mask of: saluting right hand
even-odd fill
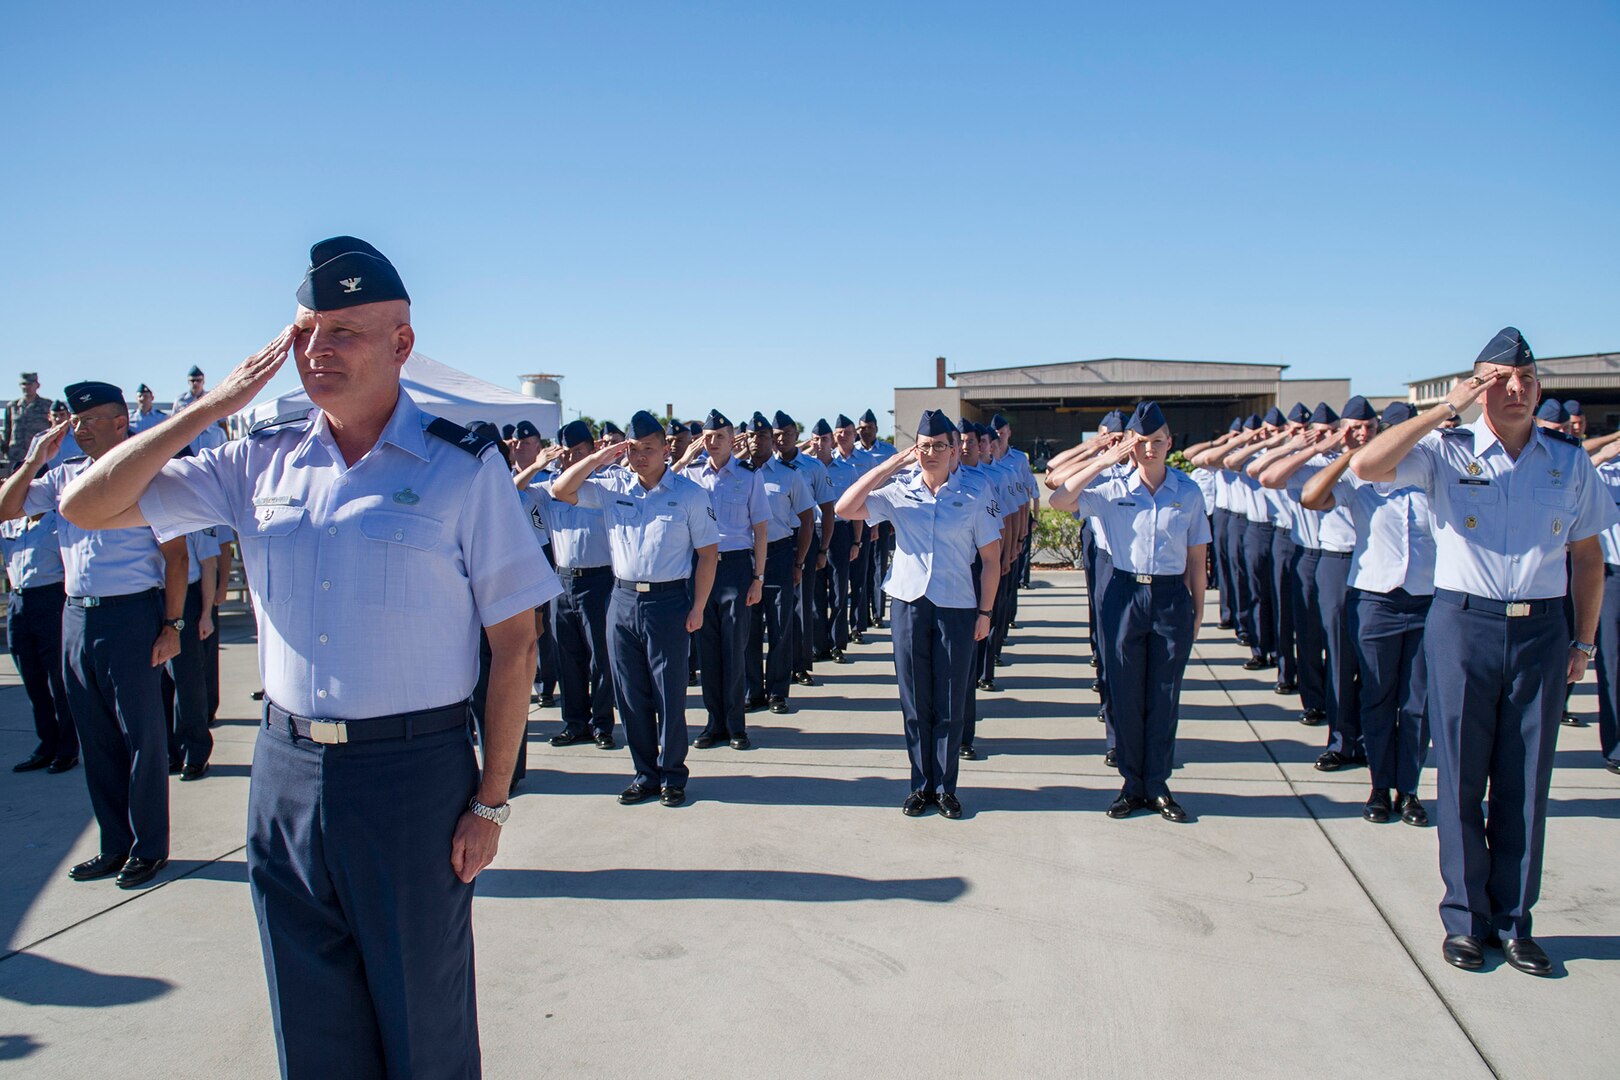
[[[71,425],[71,420],[65,420],[52,426],[34,437],[30,444],[27,459],[36,466],[53,458],[60,448]]]
[[[1485,375],[1473,375],[1458,382],[1446,396],[1445,400],[1460,412],[1472,405],[1496,382],[1508,378],[1508,371],[1504,369],[1497,369]]]
[[[209,404],[219,407],[223,414],[232,414],[249,404],[280,368],[289,354],[298,332],[297,326],[289,324],[278,336],[256,353],[241,361],[205,398]]]

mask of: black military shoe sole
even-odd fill
[[[89,881],[111,876],[120,872],[127,861],[127,856],[102,852],[95,857],[72,867],[69,872],[69,877],[76,881]]]

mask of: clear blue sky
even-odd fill
[[[562,372],[566,407],[605,417],[672,401],[681,415],[787,408],[801,418],[892,407],[892,386],[930,384],[936,354],[958,368],[1124,356],[1288,362],[1297,377],[1351,375],[1357,392],[1398,392],[1406,378],[1467,364],[1498,326],[1518,324],[1540,356],[1620,348],[1620,8],[1613,3],[1276,5],[1146,4],[326,4],[13,5],[0,47],[5,139],[0,175],[4,389],[16,368],[38,368],[49,394],[78,377],[149,383],[171,397],[194,362],[214,380],[288,322],[310,242],[345,231],[374,241],[402,269],[423,352],[509,387],[523,371]]]

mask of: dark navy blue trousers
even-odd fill
[[[201,584],[197,582],[188,585],[183,612],[184,628],[179,632],[180,652],[165,664],[160,675],[160,689],[165,714],[170,761],[198,767],[209,761],[214,742],[208,721],[206,658],[199,630],[201,611]]]
[[[1275,589],[1273,578],[1273,536],[1275,529],[1271,524],[1245,519],[1242,550],[1245,578],[1247,582],[1246,611],[1251,651],[1257,656],[1274,656],[1277,651]]]
[[[1297,683],[1296,650],[1294,616],[1297,602],[1295,582],[1292,567],[1295,549],[1290,529],[1274,528],[1272,534],[1271,582],[1274,618],[1277,622],[1274,637],[1278,662],[1277,683]]]
[[[686,666],[687,654],[686,617],[692,603],[685,586],[641,593],[616,584],[608,607],[608,646],[616,704],[635,771],[635,782],[646,786],[684,788],[687,780]],[[708,679],[708,663],[704,662],[704,678]]]
[[[720,553],[713,586],[705,608],[703,624],[698,635],[702,700],[708,715],[703,734],[723,739],[745,734],[745,713],[746,661],[751,621],[746,595],[753,576],[751,550]]]
[[[1104,718],[1106,744],[1109,749],[1116,749],[1116,733],[1111,707],[1110,684],[1110,665],[1113,661],[1113,654],[1108,635],[1112,628],[1104,611],[1103,602],[1108,588],[1115,574],[1110,552],[1098,545],[1094,555],[1095,575],[1099,592],[1097,600],[1096,638],[1098,643],[1096,676],[1094,686],[1100,702],[1100,711]]]
[[[1605,758],[1612,762],[1620,761],[1620,567],[1605,562],[1604,573],[1604,590],[1596,641],[1598,652],[1595,661],[1597,685],[1600,747]]]
[[[891,608],[894,657],[908,754],[911,767],[911,790],[929,794],[956,793],[964,716],[964,703],[974,655],[974,626],[977,617],[975,609],[939,607],[924,597],[914,601],[893,600]]]
[[[17,590],[10,595],[7,625],[8,647],[29,698],[38,742],[34,753],[55,759],[77,758],[80,754],[78,737],[70,705],[64,676],[63,647],[63,613],[65,594],[63,582]]]
[[[1151,584],[1140,584],[1121,571],[1115,571],[1106,583],[1102,601],[1105,645],[1108,651],[1110,725],[1125,794],[1150,799],[1168,793],[1167,781],[1172,769],[1182,678],[1191,652],[1196,614],[1183,577],[1157,577]]]
[[[864,625],[876,625],[883,616],[887,598],[882,587],[891,563],[895,543],[893,527],[887,521],[870,527],[871,545],[866,594],[866,606],[864,610]]]
[[[1100,666],[1100,652],[1097,637],[1097,612],[1099,597],[1099,588],[1096,576],[1096,557],[1099,549],[1095,541],[1095,530],[1087,519],[1082,524],[1082,540],[1081,544],[1082,564],[1087,593],[1087,638],[1092,655],[1098,657]]]
[[[1225,535],[1223,571],[1230,608],[1230,617],[1237,635],[1247,637],[1247,631],[1244,620],[1246,607],[1245,600],[1247,595],[1246,578],[1241,547],[1247,520],[1235,511],[1226,511],[1227,523]]]
[[[1568,630],[1560,599],[1531,601],[1532,615],[1511,618],[1499,613],[1501,605],[1438,589],[1425,623],[1424,648],[1429,681],[1429,715],[1437,761],[1437,820],[1441,873],[1446,889],[1439,911],[1448,934],[1531,936],[1531,909],[1539,895],[1547,804],[1567,670]]]
[[[747,610],[748,632],[745,660],[746,665],[745,694],[747,699],[788,697],[797,655],[796,589],[792,580],[796,553],[796,538],[790,536],[768,546],[761,603]]]
[[[973,654],[974,658],[965,692],[963,712],[964,718],[961,746],[972,747],[975,739],[977,719],[977,689],[976,680],[979,667],[983,659],[983,642],[976,642]],[[975,623],[977,616],[977,611],[982,605],[981,577],[983,565],[981,556],[975,554],[971,572],[973,581],[975,600]]]
[[[478,786],[478,769],[465,727],[413,738],[321,746],[266,721],[255,744],[249,799],[247,857],[250,890],[257,915],[282,1074],[289,1078],[476,1078],[480,1073],[471,910],[473,886],[459,881],[449,863],[454,829]]]
[[[161,698],[159,669],[151,664],[151,650],[163,623],[162,592],[153,588],[141,593],[102,598],[101,607],[66,606],[63,618],[63,654],[65,683],[79,738],[89,797],[100,831],[100,852],[155,860],[169,857],[169,794],[167,733]]]
[[[1325,709],[1329,725],[1327,749],[1357,757],[1363,755],[1359,669],[1356,639],[1350,627],[1350,606],[1348,582],[1351,560],[1347,555],[1323,551],[1317,563],[1315,582],[1316,616],[1323,626],[1327,676]]]
[[[823,652],[836,648],[845,649],[849,645],[850,623],[850,601],[852,564],[849,555],[853,542],[853,526],[850,522],[838,521],[834,524],[827,568],[817,577],[817,603],[816,650]]]
[[[1349,632],[1356,644],[1360,686],[1360,728],[1371,775],[1371,788],[1415,795],[1429,744],[1427,701],[1428,678],[1424,655],[1424,629],[1432,598],[1398,589],[1388,593],[1351,590]]]
[[[558,571],[563,592],[556,598],[552,622],[556,638],[558,680],[562,717],[566,730],[577,735],[590,731],[598,735],[612,732],[614,722],[612,677],[607,644],[607,612],[614,584],[611,567],[586,568],[577,574],[569,570]]]
[[[1211,532],[1212,536],[1211,563],[1218,594],[1218,606],[1220,622],[1230,624],[1234,622],[1235,606],[1233,602],[1230,574],[1229,539],[1231,512],[1217,507],[1211,516]]]
[[[1318,594],[1318,565],[1322,555],[1322,550],[1295,545],[1292,572],[1294,584],[1297,678],[1302,706],[1307,709],[1327,710],[1326,628]]]
[[[817,587],[822,572],[817,569],[820,546],[819,527],[812,527],[812,543],[801,567],[800,581],[795,590],[793,610],[795,647],[793,668],[795,673],[808,672],[812,669],[814,652],[817,647]]]
[[[865,533],[857,554],[851,565],[849,605],[849,632],[851,636],[865,629],[870,624],[866,614],[869,605],[868,594],[872,560],[877,541],[876,529],[868,527]]]

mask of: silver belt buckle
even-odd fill
[[[347,743],[348,739],[346,723],[341,721],[311,721],[309,727],[309,738],[316,743],[324,745],[334,745]]]
[[[651,583],[647,582],[635,582],[635,591],[639,593],[646,593],[651,591],[652,587]]]
[[[91,608],[100,606],[101,601],[100,597],[94,596],[85,596],[87,597],[75,598],[77,605],[83,608]]]
[[[1138,574],[1134,576],[1135,582],[1139,584],[1150,584],[1154,581],[1152,575],[1142,574]]]
[[[1508,617],[1528,617],[1531,613],[1531,604],[1527,602],[1513,602],[1506,604],[1505,615]]]

